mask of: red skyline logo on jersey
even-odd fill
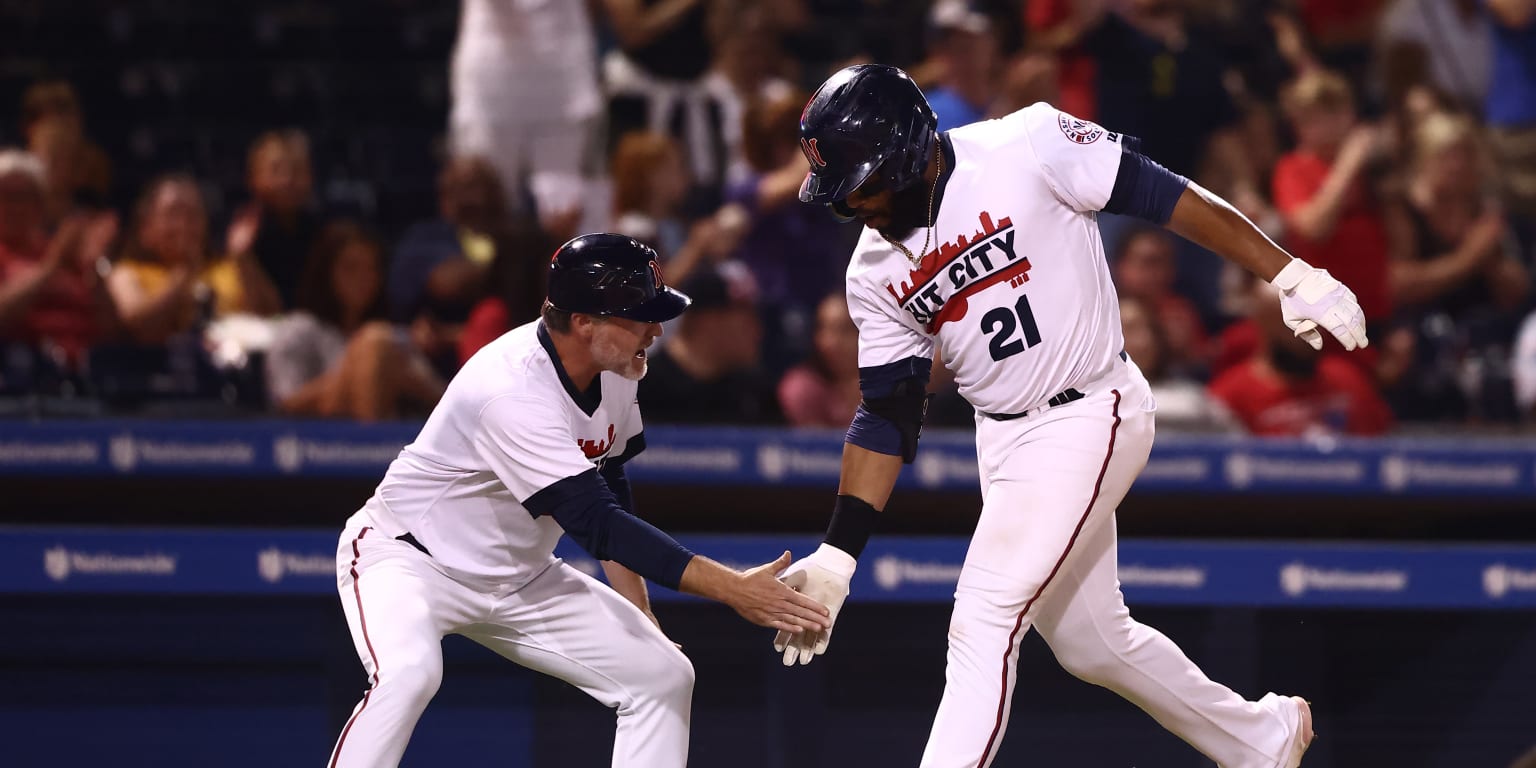
[[[613,445],[615,438],[615,425],[610,424],[607,429],[607,436],[606,441],[600,438],[596,440],[588,440],[578,439],[577,444],[586,458],[590,460],[595,460],[605,455]]]
[[[1028,280],[1029,259],[1019,255],[1015,247],[1015,232],[1010,216],[994,222],[990,212],[982,211],[978,217],[980,229],[968,236],[962,235],[952,242],[943,242],[923,256],[899,286],[887,283],[886,288],[900,306],[931,333],[937,333],[942,324],[963,318],[967,310],[967,297],[996,283],[1007,281],[1017,285]]]

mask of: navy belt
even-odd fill
[[[1051,397],[1046,404],[1046,408],[1060,406],[1081,399],[1086,395],[1072,387]],[[995,420],[1004,421],[1022,418],[1038,411],[1038,409],[1032,409],[1024,412],[1011,414],[999,414],[983,412],[984,416]]]

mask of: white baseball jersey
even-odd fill
[[[541,324],[537,321],[512,330],[476,353],[454,378],[415,441],[404,448],[361,513],[388,537],[410,532],[448,573],[488,582],[508,590],[521,586],[553,562],[552,551],[563,530],[551,517],[534,518],[522,505],[529,497],[563,479],[583,473],[609,459],[625,460],[643,449],[642,424],[636,400],[637,382],[603,371],[586,394],[576,390],[567,377]]]
[[[859,328],[859,366],[872,367],[912,357],[931,357],[937,342],[946,366],[954,371],[960,394],[981,412],[1015,413],[1039,406],[1063,390],[1089,382],[1108,372],[1123,347],[1117,300],[1095,218],[1110,197],[1121,160],[1121,136],[1040,102],[1010,115],[948,131],[942,198],[927,251],[916,265],[872,228],[864,231],[847,271],[847,293],[851,314]],[[915,256],[923,246],[926,231],[920,226],[903,243]]]

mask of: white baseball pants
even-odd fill
[[[949,636],[946,687],[921,764],[922,768],[986,768],[994,759],[1008,721],[1020,642],[1031,627],[1038,629],[1063,667],[1077,677],[1119,693],[1224,768],[1276,768],[1300,717],[1292,700],[1271,695],[1253,703],[1210,679],[1163,634],[1130,618],[1117,579],[1115,510],[1148,459],[1154,435],[1153,402],[1146,382],[1134,367],[1120,366],[1082,399],[1009,422],[978,417],[977,445],[981,464],[983,507],[958,583]]]
[[[341,535],[338,552],[338,588],[354,643],[372,683],[342,731],[328,763],[329,768],[378,768],[398,765],[419,717],[439,687],[443,667],[441,639],[451,633],[464,635],[521,666],[562,679],[618,711],[613,766],[679,768],[686,766],[694,672],[690,662],[641,611],[605,585],[559,561],[515,592],[497,594],[491,589],[475,589],[447,575],[425,554],[370,527],[352,526]]]

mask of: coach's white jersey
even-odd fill
[[[533,518],[521,502],[559,481],[589,470],[608,459],[624,460],[643,449],[642,424],[636,400],[637,382],[603,371],[596,382],[600,398],[576,391],[566,377],[541,322],[533,322],[510,331],[475,354],[456,375],[415,441],[401,451],[363,511],[382,532],[392,537],[409,532],[429,551],[433,559],[451,573],[479,578],[509,590],[521,585],[552,562],[552,551],[563,530],[552,518]]]
[[[859,328],[859,366],[877,366],[913,356],[931,357],[936,342],[946,365],[955,373],[960,394],[981,412],[1016,413],[1041,405],[1063,390],[1087,383],[1109,371],[1123,347],[1117,301],[1096,222],[1096,212],[1107,203],[1118,173],[1122,137],[1040,102],[1003,118],[976,123],[946,132],[954,156],[945,153],[946,180],[928,251],[916,265],[872,228],[864,231],[847,271],[847,291],[851,314]],[[923,246],[925,231],[919,227],[903,243],[916,255]]]

